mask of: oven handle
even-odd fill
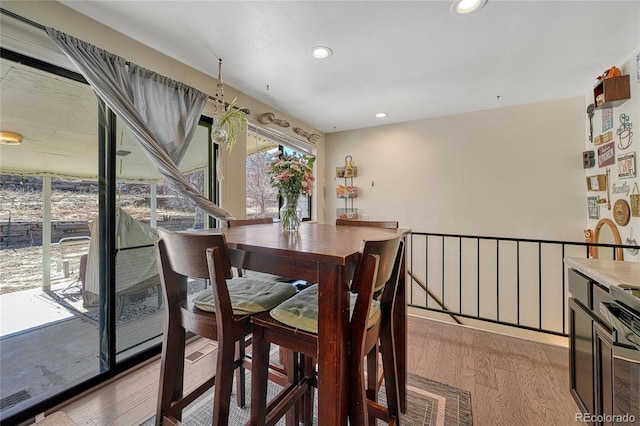
[[[620,311],[624,309],[614,302],[600,302],[600,310],[605,316],[610,323],[612,330],[612,337],[614,342],[617,342],[625,346],[635,346],[634,350],[640,350],[640,336],[634,332],[631,325],[624,319],[620,315]],[[621,331],[620,328],[624,328]]]

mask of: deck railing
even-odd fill
[[[627,245],[510,238],[434,233],[412,232],[407,259],[408,285],[408,302],[410,307],[448,314],[459,323],[465,318],[561,336],[567,336],[567,308],[568,294],[567,269],[562,261],[566,257],[590,258],[590,247],[597,247],[600,258],[616,259],[622,247],[624,255],[632,253],[640,247]]]

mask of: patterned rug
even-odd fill
[[[470,395],[467,391],[430,380],[416,375],[408,374],[407,389],[407,412],[402,419],[404,424],[414,426],[469,426],[473,424]],[[186,426],[193,426],[210,425],[212,421],[212,397],[213,391],[209,390],[185,409],[182,424]],[[235,397],[232,397],[229,425],[243,425],[249,420],[250,412],[249,404],[243,409],[238,408],[235,402]],[[280,387],[270,382],[268,392],[269,400],[279,391]],[[143,422],[141,426],[154,426],[155,416]],[[386,400],[383,387],[380,392],[379,400],[382,404]],[[247,382],[247,395],[250,395],[250,378]],[[284,418],[277,425],[284,425]],[[318,422],[314,420],[314,425]]]

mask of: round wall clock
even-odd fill
[[[624,226],[627,225],[630,219],[630,207],[626,200],[620,199],[614,203],[613,208],[613,214],[615,222],[620,226]]]

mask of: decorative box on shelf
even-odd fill
[[[603,173],[599,175],[589,176],[586,178],[587,186],[588,191],[605,191],[607,188],[607,177]]]
[[[356,208],[338,208],[337,211],[337,218],[340,219],[358,219],[358,209]]]
[[[616,107],[627,101],[631,97],[630,88],[630,79],[628,74],[616,77],[602,79],[593,89],[594,97],[594,104],[597,109],[604,108],[609,108]]]

